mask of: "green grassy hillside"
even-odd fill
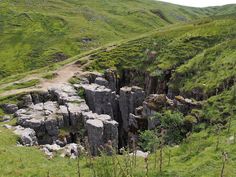
[[[126,74],[126,78],[132,81],[132,85],[137,85],[144,86],[144,77],[148,75],[157,79],[156,87],[160,88],[157,93],[162,93],[178,95],[204,101],[204,108],[200,111],[201,116],[200,120],[213,123],[222,122],[226,123],[234,113],[235,107],[234,87],[236,82],[236,55],[235,51],[236,41],[236,17],[234,13],[233,15],[220,16],[215,18],[208,18],[184,25],[177,25],[153,33],[147,36],[124,43],[110,51],[97,53],[91,58],[92,62],[87,68],[91,70],[97,70],[101,72],[108,68],[113,68],[118,70],[121,74],[125,72],[134,74]]]
[[[199,99],[204,99],[204,96],[209,97],[215,94],[217,89],[219,94],[223,89],[223,87],[228,88],[232,86],[232,81],[236,74],[235,51],[236,24],[235,15],[228,15],[215,18],[208,18],[184,25],[178,25],[157,31],[152,34],[138,39],[132,40],[119,46],[111,51],[98,53],[93,56],[93,61],[88,69],[101,71],[107,68],[115,68],[121,71],[124,70],[139,70],[145,72],[154,77],[159,77],[160,82],[165,80],[169,83],[167,87],[173,91],[173,92]],[[199,90],[198,95],[194,94],[194,90]],[[154,57],[150,57],[150,53],[155,52]],[[167,72],[172,73],[166,78]]]
[[[82,0],[78,1],[74,0],[33,0],[29,1],[21,0],[1,0],[0,6],[0,79],[10,75],[17,74],[46,66],[61,61],[78,54],[95,48],[111,42],[136,36],[173,23],[184,22],[198,18],[222,12],[229,13],[234,9],[230,6],[223,9],[215,8],[199,9],[179,6],[151,0],[133,0],[129,1],[123,0],[116,1],[104,0]]]
[[[115,68],[121,73],[133,73],[125,76],[135,84],[143,86],[144,76],[156,77],[159,84],[166,87],[158,92],[180,95],[202,101],[203,105],[201,109],[195,109],[185,117],[193,127],[191,131],[178,146],[165,146],[163,153],[163,173],[159,172],[159,148],[155,159],[155,154],[151,154],[146,162],[143,158],[138,159],[136,167],[132,166],[127,156],[109,157],[97,157],[92,160],[93,165],[87,163],[91,159],[80,157],[80,172],[82,177],[93,176],[95,171],[98,177],[115,172],[120,172],[121,176],[127,177],[123,172],[133,172],[130,176],[141,177],[145,176],[154,177],[212,177],[219,176],[223,165],[222,152],[226,152],[228,156],[224,171],[224,177],[233,177],[236,173],[236,119],[235,115],[236,107],[236,22],[235,5],[202,9],[184,7],[148,0],[116,0],[36,0],[32,1],[2,0],[0,6],[0,83],[4,83],[5,78],[12,75],[11,79],[20,73],[50,65],[74,56],[71,60],[83,63],[89,61],[86,69],[103,72],[107,68]],[[1,126],[5,123],[0,123],[0,176],[42,176],[71,177],[78,176],[78,161],[59,157],[59,155],[52,159],[48,159],[40,150],[34,147],[16,147],[18,138],[9,130]],[[0,91],[22,88],[35,85],[39,82],[36,78],[27,82],[10,85]],[[77,55],[116,40],[116,47],[107,50],[103,47],[97,50],[88,52],[89,57],[84,60],[84,55]],[[15,103],[20,97],[14,95],[9,97],[0,98],[0,103]],[[0,116],[5,115],[0,108]],[[10,124],[15,125],[15,119]],[[157,159],[157,167],[154,166]],[[222,126],[219,131],[218,125]],[[215,17],[204,17],[213,15]],[[197,18],[201,19],[192,21]]]
[[[148,176],[151,177],[211,177],[220,176],[222,165],[222,152],[224,151],[228,153],[228,159],[225,166],[224,175],[226,177],[233,177],[236,172],[235,166],[236,164],[236,146],[235,141],[230,140],[234,135],[236,131],[236,121],[233,119],[231,131],[223,130],[219,135],[214,135],[214,128],[208,128],[198,133],[194,133],[185,140],[180,146],[171,147],[165,146],[163,153],[163,171],[160,175],[159,168],[159,152],[157,152],[157,165],[155,165],[155,155],[153,154],[148,157]],[[63,177],[67,176],[74,177],[78,176],[78,161],[67,158],[62,158],[58,156],[52,159],[48,159],[41,151],[35,148],[28,147],[16,147],[17,137],[12,132],[1,127],[2,123],[0,123],[0,160],[1,177],[9,177],[20,176],[24,177],[35,176],[41,177],[45,176],[58,177]],[[130,168],[129,163],[127,166],[127,162],[131,162],[132,158],[128,159],[124,156],[115,157],[115,165],[114,162],[114,158],[109,157],[95,158],[93,159],[94,171],[88,163],[90,159],[82,158],[80,160],[80,174],[84,177],[92,177],[95,171],[97,173],[97,177],[104,177],[103,173],[110,174],[114,174],[114,171],[119,172],[126,170],[131,171],[134,177],[142,177],[146,176],[146,164],[143,158],[137,158],[137,165]],[[219,149],[216,151],[216,146],[219,139]],[[123,173],[119,173],[121,177],[126,177]]]

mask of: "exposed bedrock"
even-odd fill
[[[133,69],[126,69],[121,72],[119,82],[120,87],[127,86],[132,86],[134,85],[143,88],[147,96],[150,94],[167,94],[168,92],[168,83],[171,77],[171,70],[167,70],[163,72],[159,75],[158,76],[152,75],[149,73],[145,71]]]
[[[95,80],[95,84],[103,86],[108,88],[109,87],[109,83],[105,78],[101,77],[97,77]]]
[[[88,105],[90,109],[91,110],[96,113],[99,114],[107,114],[114,118],[115,116],[113,112],[112,103],[114,101],[113,98],[116,94],[109,89],[104,86],[98,85],[93,83],[91,84],[83,84],[82,87],[84,88],[85,92],[85,98]]]
[[[136,108],[142,105],[143,100],[144,102],[145,95],[144,91],[139,87],[134,86],[132,87],[124,87],[120,89],[120,93],[119,104],[122,120],[122,127],[124,131],[124,136],[128,137],[127,136],[127,135],[129,131],[129,125],[130,113],[134,113]]]
[[[71,85],[67,84],[62,84],[64,85],[60,85],[56,87],[50,88],[48,91],[51,96],[52,100],[56,101],[61,105],[63,105],[69,102],[84,102],[84,100],[79,97],[76,91]]]
[[[38,140],[40,144],[52,143],[57,137],[59,133],[59,127],[62,127],[63,118],[62,115],[58,114],[59,112],[58,106],[56,102],[54,102],[48,101],[50,102],[43,103],[39,103],[31,106],[27,108],[18,110],[15,114],[17,118],[17,123],[23,127],[28,128],[35,130]]]
[[[143,101],[145,97],[145,93],[142,88],[136,86],[126,87],[119,88],[119,83],[117,73],[111,70],[107,70],[103,76],[98,75],[97,77],[93,78],[94,83],[85,84],[83,83],[74,85],[77,90],[83,89],[86,102],[90,109],[93,113],[102,114],[106,114],[110,116],[115,121],[119,122],[118,131],[119,129],[119,148],[127,145],[128,136],[129,128],[129,118],[131,113],[135,114],[135,109],[140,106],[141,106]],[[90,78],[89,75],[85,77]]]
[[[103,100],[103,96],[106,96],[106,90],[100,94],[99,91],[96,95],[99,101],[104,101],[104,105],[100,105],[95,111],[90,110],[84,99],[78,96],[77,91],[70,85],[61,85],[55,88],[50,88],[47,95],[50,95],[50,101],[43,102],[33,101],[32,97],[32,93],[23,97],[22,104],[21,109],[17,110],[14,114],[17,120],[18,125],[22,126],[23,132],[28,132],[29,129],[35,132],[36,141],[40,144],[51,144],[56,143],[62,146],[68,143],[74,143],[78,140],[84,139],[87,135],[91,149],[92,155],[98,155],[99,149],[99,145],[104,146],[108,141],[112,141],[113,146],[116,150],[118,147],[118,123],[109,116],[111,115],[105,114],[107,106],[111,106],[110,104],[106,105],[107,100]],[[61,130],[69,132],[63,133],[67,135],[61,134]],[[39,99],[39,97],[35,92],[34,97]],[[99,124],[91,124],[91,122],[99,122]],[[99,130],[101,130],[101,138],[99,138]],[[97,126],[101,125],[101,129],[97,129]],[[113,116],[112,109],[110,108],[111,112],[107,112],[112,114]],[[35,143],[29,143],[29,145],[35,145]],[[29,140],[29,135],[26,136]],[[96,110],[99,113],[95,113]]]
[[[100,151],[110,142],[115,150],[125,146],[130,145],[131,136],[136,136],[140,130],[153,129],[160,123],[158,119],[151,119],[157,112],[161,113],[165,109],[178,110],[186,115],[193,109],[202,107],[200,103],[180,96],[168,95],[168,90],[167,83],[171,74],[170,72],[164,73],[165,82],[155,77],[141,71],[124,71],[122,76],[118,76],[117,71],[107,70],[103,75],[98,73],[86,73],[78,79],[80,82],[73,85],[67,84],[58,85],[53,88],[49,88],[47,92],[36,92],[28,94],[22,97],[18,105],[13,104],[3,105],[6,111],[15,115],[17,122],[23,129],[18,132],[23,132],[25,141],[27,145],[42,144],[57,144],[60,146],[64,146],[69,143],[75,143],[79,142],[83,144],[88,137],[89,147],[92,155],[98,155]],[[138,86],[134,86],[136,82]]]
[[[38,143],[35,131],[33,129],[29,128],[24,128],[20,126],[16,126],[15,128],[14,126],[14,133],[20,137],[20,141],[23,145],[28,146],[38,145]]]
[[[118,78],[118,74],[116,70],[113,70],[107,69],[104,74],[104,78],[108,81],[108,88],[112,90],[112,91],[116,91],[117,92],[120,86],[119,83],[120,85],[119,81],[120,82]]]
[[[100,150],[102,151],[104,147],[104,142],[112,141],[112,145],[115,151],[118,147],[118,124],[116,121],[112,120],[90,119],[88,121],[87,119],[86,125],[88,132],[88,138],[90,146],[90,150],[92,154],[92,155],[96,155],[100,154]]]
[[[177,110],[181,112],[185,115],[186,115],[191,112],[192,109],[196,109],[201,108],[202,104],[199,102],[184,98],[181,96],[177,96],[173,99],[169,98],[167,95],[163,94],[152,94],[145,98],[145,99],[140,107],[136,108],[135,115],[140,119],[146,119],[148,122],[148,129],[152,129],[154,128],[160,123],[158,119],[152,119],[152,118],[157,112],[161,112],[164,109]]]
[[[2,105],[1,106],[1,107],[5,113],[9,114],[13,114],[18,110],[18,106],[15,104],[4,104]]]

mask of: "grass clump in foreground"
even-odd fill
[[[40,150],[34,147],[17,147],[15,142],[19,139],[8,130],[0,126],[0,155],[1,159],[0,163],[1,171],[1,176],[48,176],[56,176],[60,177],[67,176],[77,176],[90,177],[94,176],[101,177],[125,177],[129,176],[138,177],[154,177],[177,176],[186,177],[193,176],[197,177],[204,176],[220,176],[223,164],[222,157],[223,159],[222,152],[228,153],[228,157],[223,172],[225,177],[231,177],[236,173],[235,168],[236,163],[235,159],[236,155],[236,147],[235,141],[231,138],[235,135],[236,129],[236,122],[234,118],[232,123],[232,127],[230,131],[224,129],[218,134],[214,134],[215,130],[212,128],[208,128],[198,133],[194,133],[187,137],[181,145],[172,147],[168,146],[163,146],[162,151],[162,169],[160,173],[160,149],[158,149],[146,158],[136,158],[132,155],[128,156],[128,151],[124,152],[124,155],[117,155],[109,156],[103,155],[99,157],[91,157],[87,155],[83,155],[78,160],[73,160],[57,156],[52,159],[48,159]],[[218,142],[218,150],[216,148]]]
[[[57,73],[50,73],[43,75],[43,77],[42,78],[50,80],[56,77],[57,77]]]

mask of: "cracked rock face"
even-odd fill
[[[15,104],[4,104],[0,107],[2,107],[5,113],[9,114],[13,114],[18,110],[18,106]]]
[[[114,150],[117,150],[118,148],[118,123],[116,121],[112,120],[107,120],[103,122],[104,124],[103,142],[106,143],[108,143],[110,140],[112,143],[112,148],[113,146]]]
[[[85,101],[78,96],[76,91],[71,85],[67,84],[61,84],[54,88],[51,88],[47,91],[50,93],[53,100],[58,102],[61,105],[63,105],[69,102],[83,102]]]
[[[149,94],[152,93],[159,93],[158,90],[165,90],[165,85],[158,85],[158,80],[149,77],[148,84],[144,84],[143,87],[147,87],[144,92],[142,88],[135,86],[127,86],[120,88],[123,84],[135,84],[136,72],[130,78],[122,80],[115,71],[107,70],[104,75],[97,73],[84,73],[83,77],[79,76],[80,82],[73,85],[67,84],[61,84],[49,89],[47,92],[37,92],[28,94],[24,96],[18,105],[11,104],[5,105],[5,111],[14,114],[20,127],[15,133],[20,135],[22,144],[26,145],[45,144],[56,144],[62,147],[67,147],[69,143],[76,143],[79,139],[83,144],[86,136],[88,139],[89,147],[92,155],[99,155],[101,149],[106,149],[107,144],[111,145],[116,150],[120,147],[130,145],[131,136],[137,136],[139,130],[153,129],[160,124],[158,117],[155,119],[151,119],[157,112],[161,112],[165,109],[178,110],[185,115],[189,113],[191,109],[201,107],[201,103],[178,96],[170,98],[165,94]],[[75,157],[79,154],[73,151],[77,148],[71,144],[65,156]],[[49,145],[42,150],[49,155],[53,155]]]
[[[129,128],[129,121],[130,113],[135,113],[135,109],[140,106],[141,106],[143,102],[145,97],[145,93],[141,88],[134,86],[132,87],[124,87],[120,89],[119,105],[120,107],[121,115],[123,122],[123,130],[124,128],[125,132],[128,132]]]
[[[166,109],[166,108],[174,110],[176,109],[178,110],[184,114],[186,114],[192,110],[192,109],[201,107],[201,103],[194,101],[190,99],[186,99],[180,96],[177,96],[173,99],[171,99],[164,94],[152,94],[145,98],[145,99],[140,107],[137,107],[134,115],[131,114],[132,122],[137,128],[137,125],[134,120],[147,120],[147,128],[150,129],[154,129],[160,122],[158,118],[152,119],[152,118],[157,112],[161,112],[163,108]],[[138,126],[138,129],[140,129],[140,126]]]
[[[33,102],[32,98],[30,94],[26,95],[21,98],[21,100],[18,105],[19,108],[24,108],[32,105],[33,103]]]
[[[21,126],[21,132],[27,132],[31,129],[37,139],[32,138],[30,133],[28,136],[21,136],[24,138],[23,145],[28,144],[33,145],[38,143],[29,143],[29,137],[40,144],[50,144],[57,143],[62,147],[67,144],[67,140],[59,140],[60,134],[60,129],[65,128],[70,131],[71,140],[76,141],[75,137],[79,136],[79,132],[85,129],[85,133],[88,136],[90,149],[93,155],[99,155],[99,145],[103,146],[108,141],[112,141],[114,148],[118,149],[118,123],[112,119],[112,118],[109,114],[113,115],[113,111],[111,102],[112,94],[111,90],[100,85],[94,84],[82,85],[87,89],[88,105],[86,104],[85,100],[79,97],[76,90],[71,85],[62,85],[56,88],[50,88],[47,95],[50,95],[51,101],[41,102],[39,104],[34,94],[36,101],[28,101],[23,108],[15,112],[15,116],[17,120],[17,124]],[[44,147],[43,151],[48,154],[52,154],[49,148]],[[32,94],[31,95],[27,95],[25,100],[29,100]]]
[[[97,77],[95,80],[96,83],[88,84],[83,84],[79,85],[84,89],[86,102],[92,112],[99,114],[106,114],[110,116],[112,120],[116,120],[120,123],[122,123],[119,128],[120,129],[119,133],[121,138],[119,139],[127,139],[127,135],[130,129],[129,122],[130,113],[135,113],[136,108],[142,105],[145,97],[145,93],[141,88],[136,86],[128,87],[124,87],[120,89],[120,95],[116,95],[115,86],[117,84],[116,77],[112,75],[106,75],[107,80],[112,80],[113,84],[113,88],[109,85],[112,82],[109,82],[108,86],[109,88],[106,87],[107,84],[103,84],[106,80],[100,78],[102,77]],[[126,142],[121,143],[122,146],[126,145]],[[79,89],[79,86],[77,85],[75,86]],[[101,84],[100,81],[105,81]],[[116,141],[115,147],[117,143]]]
[[[59,110],[57,103],[49,101],[50,102],[43,103],[39,103],[35,105],[31,105],[28,108],[19,110],[16,112],[17,118],[17,123],[22,126],[26,128],[30,128],[34,130],[35,130],[36,134],[39,139],[39,141],[42,140],[46,142],[44,143],[51,143],[53,142],[53,138],[58,136],[59,132],[59,127],[62,127],[61,123],[63,119],[62,115],[58,114]],[[48,138],[44,138],[47,136],[48,134]]]
[[[50,144],[54,142],[58,138],[61,128],[71,127],[75,127],[75,129],[82,128],[78,126],[82,119],[81,116],[83,111],[88,111],[89,109],[84,100],[80,98],[77,94],[76,90],[68,84],[64,84],[66,85],[61,85],[56,88],[50,88],[47,94],[43,93],[49,98],[49,94],[52,101],[48,101],[43,103],[37,103],[39,99],[38,98],[37,94],[33,94],[36,100],[34,102],[38,104],[33,104],[33,102],[28,102],[28,104],[23,104],[28,106],[22,109],[18,110],[15,114],[18,124],[26,128],[32,128],[36,133],[38,140],[40,144]],[[29,94],[25,100],[30,100]]]
[[[104,86],[103,86],[96,84],[85,84],[81,86],[84,88],[85,92],[86,103],[87,103],[90,109],[91,110],[96,113],[99,114],[107,114],[114,118],[112,103],[113,103],[112,97],[114,97],[112,91]]]
[[[87,121],[86,122],[86,126],[88,133],[88,138],[90,146],[90,150],[92,154],[92,155],[96,155],[100,154],[98,149],[109,141],[111,141],[114,149],[118,149],[118,124],[116,121],[112,120],[110,116],[108,115],[99,115],[95,113],[89,112],[84,115]]]
[[[102,77],[97,77],[95,80],[95,84],[107,87],[109,86],[109,82],[104,78]]]
[[[112,90],[113,91],[117,91],[118,89],[119,82],[118,77],[118,75],[116,71],[108,69],[108,70],[105,71],[104,76],[107,81],[108,81],[108,88]]]
[[[69,117],[67,119],[69,122],[69,126],[75,127],[79,125],[80,123],[80,125],[84,125],[83,116],[82,118],[82,113],[85,112],[89,111],[89,109],[87,105],[83,102],[81,104],[69,103],[66,104],[66,105],[68,112]]]
[[[99,148],[101,147],[103,140],[103,132],[104,128],[103,123],[101,120],[95,119],[89,119],[91,120],[87,120],[86,125],[88,133],[88,138],[90,146],[90,150],[92,155],[98,155],[99,153]]]
[[[130,117],[130,115],[134,114],[137,107],[141,106],[143,101],[145,97],[145,93],[141,88],[134,86],[132,87],[122,87],[120,90],[119,103],[119,107],[121,115],[122,122],[121,127],[119,134],[120,144],[122,144],[122,146],[126,146],[128,143],[129,138],[130,138],[128,134],[132,131],[132,130],[137,129],[137,124],[138,124],[135,118],[134,117]]]

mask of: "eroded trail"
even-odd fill
[[[44,91],[48,89],[49,87],[53,87],[58,85],[60,84],[67,83],[71,77],[72,78],[76,73],[82,73],[82,69],[81,66],[73,63],[73,64],[66,65],[63,67],[54,72],[56,75],[54,78],[50,79],[43,79],[40,75],[32,77],[35,79],[39,79],[40,81],[41,82],[37,85],[33,87],[18,89],[10,90],[0,94],[0,97],[3,97],[17,94],[25,92],[36,91]],[[22,83],[24,81],[30,80],[33,78],[31,77],[27,78],[22,79]],[[18,82],[19,84],[19,81]]]
[[[51,80],[44,80],[39,86],[42,90],[46,90],[50,87],[57,86],[55,85],[66,83],[68,82],[70,78],[71,78],[77,73],[81,73],[82,71],[79,65],[73,64],[69,65],[68,65],[62,68],[56,72],[57,76]]]
[[[23,83],[32,80],[36,79],[40,81],[40,83],[35,86],[19,89],[14,89],[5,91],[1,93],[0,94],[0,98],[3,97],[14,95],[26,92],[37,91],[45,91],[49,88],[51,87],[55,87],[58,85],[65,84],[63,83],[68,83],[69,79],[73,77],[76,73],[81,74],[85,73],[83,70],[86,66],[90,64],[91,61],[89,61],[90,57],[91,54],[88,54],[78,60],[64,66],[53,72],[56,76],[51,79],[44,79],[43,76],[44,75],[48,73],[34,74],[30,75],[24,78],[14,82],[0,85],[0,89],[4,89],[5,88],[13,85],[17,83]],[[114,49],[118,46],[113,44],[106,47],[105,48],[106,52]],[[75,63],[79,61],[85,61],[87,62],[82,65],[78,64]]]

